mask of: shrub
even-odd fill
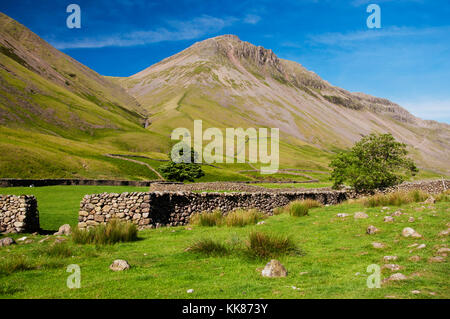
[[[228,226],[237,226],[242,227],[248,225],[255,224],[260,220],[264,219],[264,214],[254,209],[246,210],[238,209],[230,213],[224,217],[224,223]]]
[[[289,204],[288,207],[289,214],[292,216],[299,217],[308,215],[309,208],[308,207],[303,201],[294,201]]]
[[[217,241],[215,241],[211,239],[200,239],[196,241],[189,247],[189,251],[196,253],[199,253],[207,255],[224,255],[228,253],[228,251],[227,247],[223,244]]]
[[[86,230],[75,228],[72,232],[72,239],[74,243],[83,244],[114,244],[120,242],[127,242],[136,240],[138,232],[136,225],[128,222],[122,222],[118,220],[114,219],[106,224],[102,224]]]
[[[391,134],[371,134],[364,137],[358,142],[349,151],[339,153],[332,161],[330,166],[333,170],[331,174],[331,178],[334,183],[333,187],[337,188],[347,183],[357,191],[365,191],[389,187],[398,184],[402,182],[412,175],[413,176],[419,171],[413,161],[407,157],[408,152],[405,144],[397,142]]]
[[[222,224],[223,218],[222,212],[219,210],[215,210],[212,212],[204,212],[196,214],[193,214],[190,218],[190,224],[194,225],[203,226],[219,226]]]
[[[372,196],[362,199],[363,205],[368,207],[387,206],[391,205],[394,206],[402,206],[400,205],[416,202],[420,202],[426,200],[428,197],[430,195],[422,191],[415,190],[408,192],[402,191],[398,191],[386,194],[376,194]]]
[[[264,259],[274,257],[280,256],[293,253],[298,252],[297,248],[290,238],[283,236],[259,232],[253,232],[249,234],[249,239],[247,248],[248,252],[251,256]]]
[[[160,166],[159,168],[162,174],[167,180],[171,181],[175,181],[182,182],[186,180],[189,181],[194,182],[195,179],[204,176],[205,174],[199,164],[195,162],[198,157],[198,155],[193,148],[190,148],[190,152],[183,153],[190,147],[184,144],[174,150],[174,154],[172,154],[172,150],[169,154],[170,161],[166,164]]]

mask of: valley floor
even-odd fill
[[[416,203],[382,210],[381,207],[367,208],[358,203],[344,203],[340,205],[310,209],[309,216],[293,217],[285,213],[267,218],[264,224],[241,227],[211,227],[187,226],[139,231],[139,241],[106,246],[76,245],[69,239],[58,245],[63,245],[61,249],[54,249],[55,235],[40,244],[45,235],[18,234],[13,236],[16,240],[24,235],[33,241],[0,248],[0,298],[264,298],[450,298],[450,271],[446,256],[441,263],[430,262],[429,258],[437,255],[437,249],[448,246],[448,237],[437,235],[448,227],[450,220],[450,202],[443,201],[430,205]],[[44,229],[53,230],[64,223],[76,224],[78,202],[84,194],[89,193],[130,191],[130,187],[62,187],[28,189],[37,195],[41,213],[41,223]],[[289,236],[302,253],[277,257],[288,270],[287,278],[263,278],[260,271],[268,261],[249,257],[245,252],[246,242],[250,232],[255,230]],[[384,283],[380,288],[369,289],[366,283],[369,275],[366,268],[374,263],[382,267],[386,263],[395,263],[402,267],[399,271],[408,278],[404,281]],[[230,253],[224,256],[207,256],[184,250],[196,241],[205,238],[211,238],[230,247]],[[81,289],[68,289],[65,282],[70,273],[66,272],[66,266],[77,263],[81,268]],[[108,268],[114,259],[126,259],[132,267],[128,271],[113,272]],[[423,238],[404,238],[401,230],[409,226],[421,234]],[[393,223],[385,223],[382,218],[400,208],[406,213],[395,218]],[[365,231],[369,225],[375,225],[381,232],[368,236]],[[363,211],[370,216],[366,219],[354,219],[352,213]],[[392,262],[383,262],[383,256],[396,255],[398,259]],[[389,269],[382,269],[381,279],[386,278],[393,274]],[[373,241],[383,243],[386,247],[378,250],[372,246]],[[8,193],[22,192],[26,189],[8,189]],[[351,214],[346,218],[337,217],[338,213]],[[412,244],[426,244],[425,248],[419,249]],[[413,261],[409,258],[416,255],[420,257],[420,261]],[[415,222],[408,222],[409,217],[414,217]],[[186,292],[193,288],[193,293]]]

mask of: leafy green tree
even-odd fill
[[[194,161],[198,158],[198,154],[191,148],[190,150],[190,154],[184,154],[183,151],[184,148],[180,148],[177,152],[177,157],[173,159],[172,152],[168,154],[171,159],[170,162],[164,165],[160,166],[161,173],[167,180],[172,181],[184,182],[185,180],[193,182],[197,178],[199,178],[205,175],[199,164]]]
[[[340,153],[332,160],[330,166],[333,170],[331,174],[331,179],[334,183],[333,187],[337,188],[343,185],[344,183],[349,185],[357,191],[365,191],[388,187],[399,184],[411,176],[414,176],[418,171],[417,167],[411,159],[407,157],[408,152],[404,143],[397,142],[391,134],[371,134],[364,137],[358,142],[349,151]]]

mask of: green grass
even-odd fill
[[[449,201],[440,201],[433,205],[434,209],[419,203],[408,203],[401,206],[405,215],[395,217],[394,223],[383,223],[383,217],[388,213],[382,213],[380,207],[365,207],[359,203],[346,203],[335,206],[320,207],[310,210],[308,218],[295,218],[283,213],[267,218],[264,225],[251,225],[243,227],[206,227],[192,226],[154,229],[139,231],[139,241],[102,246],[73,244],[70,240],[65,243],[72,254],[52,252],[52,241],[38,242],[44,235],[27,235],[34,243],[15,245],[0,249],[0,298],[122,298],[126,296],[130,298],[346,298],[384,298],[389,295],[398,298],[450,298],[448,261],[443,263],[429,263],[426,259],[436,255],[437,248],[448,244],[448,237],[438,237],[438,233],[449,227],[450,205]],[[281,237],[288,237],[301,254],[292,253],[282,254],[277,257],[288,270],[287,278],[271,279],[262,277],[260,273],[269,258],[250,258],[246,254],[236,253],[247,246],[250,234],[254,231]],[[405,268],[399,271],[411,279],[405,281],[386,284],[379,289],[367,289],[367,267],[372,264],[383,265],[383,257],[387,255],[398,255],[397,264]],[[227,247],[227,254],[207,254],[185,251],[188,246],[210,237],[217,245]],[[67,276],[66,267],[70,264],[78,264],[81,268],[81,289],[67,289],[66,284]],[[76,220],[77,205],[70,209],[66,209],[59,218],[48,211],[44,214],[47,224],[60,225],[52,219]],[[111,272],[108,267],[116,259],[126,259],[132,268],[125,272]],[[403,227],[411,227],[423,235],[422,239],[401,237]],[[337,213],[352,214],[362,210],[370,216],[366,219],[338,218]],[[373,225],[381,230],[375,235],[366,235],[367,225]],[[426,248],[418,250],[408,246],[414,243],[426,243]],[[386,244],[385,249],[374,249],[371,244],[375,241]],[[409,260],[411,255],[419,255],[421,259],[418,263]],[[382,279],[392,274],[386,268],[382,273]],[[61,202],[61,196],[52,196],[52,201]],[[415,217],[415,222],[409,224],[408,217]],[[389,213],[394,212],[398,207],[390,206]],[[412,294],[411,290],[421,290],[419,295]],[[194,289],[194,293],[186,294],[187,289]],[[294,285],[301,290],[292,290]],[[17,239],[23,234],[12,236]]]
[[[38,203],[38,207],[40,218],[40,224],[42,229],[47,230],[52,230],[57,231],[60,226],[64,224],[68,224],[74,227],[78,222],[77,218],[78,216],[79,205],[84,195],[89,194],[96,194],[106,192],[111,192],[115,193],[139,191],[140,192],[148,191],[149,187],[107,186],[51,186],[47,187],[20,187],[0,188],[0,194],[22,195],[23,194],[36,196]]]

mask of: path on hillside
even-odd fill
[[[105,154],[105,156],[112,158],[124,160],[128,161],[142,165],[146,166],[146,167],[157,175],[160,179],[164,181],[166,180],[157,170],[152,167],[147,163],[143,162],[128,158],[123,155],[113,154]],[[160,161],[162,161],[161,159]]]

